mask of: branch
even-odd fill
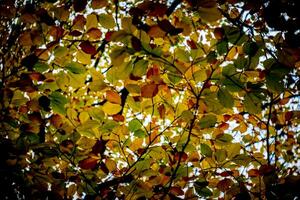
[[[168,16],[169,16],[173,13],[176,8],[182,1],[183,0],[174,0],[169,8],[167,9],[166,14]]]

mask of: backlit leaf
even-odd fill
[[[106,114],[111,115],[117,114],[120,110],[121,111],[122,108],[119,104],[115,104],[110,102],[106,102],[102,107],[102,109]]]

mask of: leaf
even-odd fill
[[[145,98],[152,98],[157,95],[158,91],[158,85],[153,83],[148,83],[150,84],[147,84],[141,87],[141,96]]]
[[[87,170],[92,169],[90,170],[95,169],[96,165],[97,167],[98,159],[93,157],[89,157],[89,158],[84,159],[78,162],[80,163],[78,164],[80,168]]]
[[[140,138],[145,138],[147,134],[146,133],[144,130],[140,129],[139,129],[135,131],[134,132],[134,136]]]
[[[230,143],[233,139],[233,137],[231,135],[227,134],[221,134],[217,136],[216,139],[218,142],[223,143]]]
[[[92,39],[96,39],[94,40],[99,39],[100,39],[102,35],[102,32],[97,28],[90,28],[87,32],[86,34]]]
[[[106,114],[110,115],[114,115],[120,112],[122,108],[122,106],[118,104],[115,104],[110,102],[106,102],[102,107],[102,109]]]
[[[79,45],[83,52],[87,53],[85,54],[95,55],[97,52],[96,47],[92,45],[89,41],[85,41],[83,42]]]
[[[95,9],[99,9],[107,6],[108,5],[108,1],[106,0],[92,0],[91,5],[92,8]]]
[[[230,93],[227,91],[229,90],[223,89],[220,88],[217,94],[218,99],[221,104],[225,107],[228,108],[232,108],[234,105],[234,99]]]
[[[198,11],[200,18],[204,20],[205,21],[210,22],[214,22],[220,19],[221,19],[222,16],[220,12],[217,7],[208,8],[200,7],[198,10]]]
[[[225,161],[225,160],[227,156],[227,154],[226,150],[222,149],[218,149],[218,151],[217,149],[214,155],[216,160],[216,161],[220,163],[224,161]]]
[[[212,151],[210,147],[206,144],[201,144],[200,147],[201,152],[204,156],[211,157],[212,155]]]
[[[230,179],[226,178],[218,182],[217,187],[220,191],[224,192],[228,190],[231,186],[233,183],[234,182]]]
[[[121,104],[121,99],[120,95],[116,92],[111,90],[107,90],[109,91],[106,91],[106,98],[109,102],[117,104]]]
[[[207,128],[214,127],[217,121],[217,117],[215,115],[209,114],[208,115],[204,115],[199,121],[199,124],[200,128]]]
[[[141,128],[142,126],[141,122],[137,119],[134,119],[130,121],[128,125],[129,130],[132,132],[134,132]]]
[[[103,27],[104,28],[108,29],[112,29],[114,28],[116,24],[115,25],[115,21],[112,15],[110,14],[102,14],[98,15],[98,18],[99,22]]]
[[[202,188],[195,187],[196,192],[199,196],[204,197],[208,197],[213,195],[212,191],[206,187]]]
[[[33,69],[38,72],[42,73],[45,72],[50,68],[48,64],[41,62],[36,62],[38,63],[34,64]]]
[[[98,27],[98,23],[97,16],[96,14],[89,14],[88,16],[87,14],[86,21],[86,28],[87,30],[91,30],[93,27],[94,29]]]
[[[66,113],[65,104],[69,103],[68,102],[67,98],[59,92],[56,91],[52,92],[49,96],[50,101],[50,105],[52,109],[55,113],[57,113],[65,115]]]
[[[73,7],[75,11],[76,12],[80,12],[84,10],[85,10],[87,4],[87,0],[74,0],[73,3]]]
[[[247,93],[244,99],[244,102],[245,110],[251,114],[256,114],[260,112],[261,112],[262,108],[261,109],[261,104],[262,104],[260,99],[258,99],[258,97],[254,96],[256,95],[252,93],[248,93],[248,95]]]
[[[86,72],[86,68],[81,64],[77,62],[72,62],[68,64],[65,66],[66,69],[75,74],[82,74]]]

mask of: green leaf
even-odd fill
[[[251,114],[256,114],[260,112],[261,112],[262,108],[261,109],[262,105],[261,101],[256,95],[252,93],[247,93],[249,94],[246,94],[244,101],[245,110]]]
[[[232,95],[227,91],[229,90],[223,89],[220,88],[217,94],[218,99],[219,101],[224,107],[231,108],[234,106],[234,99]]]
[[[227,53],[228,49],[228,42],[226,41],[222,41],[218,43],[217,46],[217,51],[219,55],[222,55]]]
[[[204,156],[211,157],[212,155],[212,151],[210,147],[206,144],[200,144],[200,148],[201,152]]]
[[[41,62],[37,62],[33,67],[34,70],[38,72],[42,73],[48,70],[49,69],[49,65],[45,63]]]
[[[110,14],[99,14],[98,17],[99,22],[104,28],[108,29],[112,29],[114,28],[116,24],[115,25],[115,21],[112,15]]]
[[[245,69],[249,64],[249,60],[250,59],[246,58],[239,56],[234,62],[235,67],[239,69]]]
[[[256,55],[254,54],[258,53],[257,52],[259,48],[257,44],[255,43],[257,42],[246,42],[243,47],[243,51],[248,55],[251,57]]]
[[[216,150],[215,154],[215,158],[217,161],[217,162],[221,163],[222,162],[226,159],[227,155],[227,154],[226,150],[222,149],[217,149],[219,150]]]
[[[214,127],[217,121],[217,117],[214,115],[209,114],[204,116],[199,120],[199,124],[200,128],[207,128]]]
[[[222,143],[230,143],[233,139],[233,137],[231,135],[227,134],[221,134],[216,137],[216,141]]]
[[[195,187],[196,192],[199,196],[204,197],[208,197],[213,195],[212,191],[208,188],[207,187],[201,188]]]
[[[141,77],[145,75],[147,71],[148,65],[148,61],[143,59],[144,60],[140,60],[135,63],[134,64],[133,70],[132,73],[134,76]]]
[[[129,130],[132,132],[134,132],[141,128],[142,126],[141,122],[137,119],[134,119],[130,121],[128,125]]]
[[[65,68],[71,72],[75,74],[82,74],[86,72],[86,68],[81,64],[76,62],[72,62],[68,64],[67,64]]]
[[[66,113],[65,104],[69,103],[68,102],[68,99],[63,95],[59,92],[55,91],[51,93],[49,97],[50,101],[50,105],[52,108],[53,112],[65,115]]]
[[[134,131],[134,136],[140,138],[144,138],[146,135],[145,131],[141,129],[137,129],[139,130]]]

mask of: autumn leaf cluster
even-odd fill
[[[299,122],[300,52],[299,34],[300,20],[297,1],[239,0],[180,0],[168,1],[134,0],[48,0],[14,1],[7,0],[0,4],[0,67],[1,71],[0,96],[1,120],[0,139],[0,198],[7,199],[222,199],[293,199],[300,196],[297,186],[300,182],[299,170],[300,144]]]

